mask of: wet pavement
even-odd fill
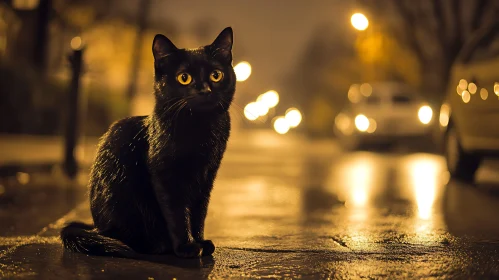
[[[206,237],[212,239],[217,247],[214,257],[192,260],[183,260],[170,256],[153,257],[145,261],[96,257],[64,252],[58,238],[58,231],[64,222],[75,219],[90,222],[90,217],[87,203],[79,204],[81,191],[70,192],[72,201],[60,196],[48,196],[55,201],[42,200],[44,206],[25,215],[24,221],[33,225],[29,228],[15,225],[10,229],[0,229],[0,278],[49,279],[257,279],[338,279],[379,278],[402,279],[441,278],[491,279],[499,277],[499,174],[496,162],[487,162],[479,172],[476,185],[466,185],[449,179],[442,156],[427,153],[341,152],[333,142],[308,143],[288,135],[259,145],[246,145],[245,140],[237,141],[232,144],[223,163],[213,192],[206,224]],[[36,223],[44,216],[54,217],[53,222],[45,227]],[[69,205],[79,205],[64,216],[55,217],[58,213],[66,211]],[[52,209],[49,215],[44,212],[45,207]],[[18,186],[23,189],[31,184]]]

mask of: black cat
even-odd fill
[[[71,223],[62,229],[61,238],[66,249],[87,254],[133,258],[141,254],[164,254],[173,253],[180,257],[196,257],[213,254],[215,247],[212,242],[204,239],[204,226],[211,190],[225,150],[230,130],[230,119],[228,110],[234,96],[236,79],[232,64],[232,52],[233,36],[232,29],[228,27],[222,31],[212,44],[196,49],[179,49],[164,35],[155,35],[152,48],[154,57],[155,81],[154,87],[156,103],[152,115],[126,118],[113,124],[100,142],[96,159],[91,171],[89,183],[91,210],[95,227],[76,222]]]

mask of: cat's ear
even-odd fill
[[[219,56],[225,60],[230,62],[232,61],[232,57],[233,35],[233,31],[231,27],[227,27],[222,31],[210,46],[211,47],[213,56]]]
[[[157,34],[154,38],[152,46],[152,50],[153,54],[155,60],[168,55],[178,50],[178,49],[168,38],[161,34]]]

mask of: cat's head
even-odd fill
[[[232,64],[232,56],[233,34],[232,30],[229,26],[221,32],[212,44],[195,49],[179,49],[166,37],[159,34],[155,36],[152,47],[154,57],[156,108],[163,110],[174,110],[183,105],[193,111],[203,112],[220,111],[226,111],[233,100],[235,89],[236,79]]]

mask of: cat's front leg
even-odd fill
[[[202,246],[203,250],[202,255],[207,256],[212,255],[215,250],[215,246],[211,240],[204,240],[204,229],[205,221],[207,213],[209,200],[209,194],[207,194],[195,201],[191,207],[191,230],[194,240]]]
[[[202,253],[202,247],[200,244],[196,243],[191,233],[190,218],[190,213],[185,196],[172,192],[167,192],[165,188],[165,184],[161,184],[157,180],[154,184],[155,193],[162,213],[167,225],[174,252],[177,256],[187,258],[200,257]]]

